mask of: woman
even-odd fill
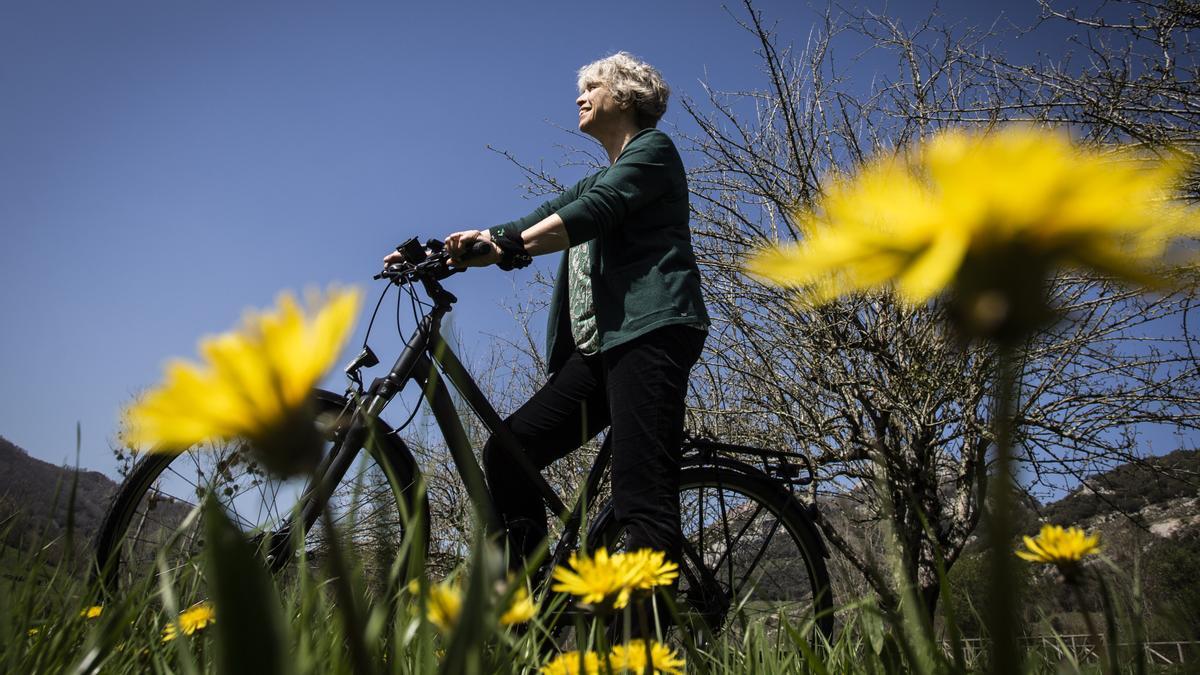
[[[666,109],[669,89],[656,69],[622,51],[579,70],[579,129],[597,139],[607,151],[610,166],[584,179],[522,219],[484,230],[457,231],[444,239],[455,264],[466,266],[500,265],[503,270],[527,265],[530,257],[564,250],[550,308],[547,336],[548,382],[505,421],[540,469],[571,452],[611,423],[613,500],[618,521],[627,528],[629,547],[659,549],[678,562],[681,551],[678,480],[688,374],[699,356],[709,323],[700,288],[700,277],[690,241],[687,182],[680,156],[669,137],[654,128]],[[484,450],[485,472],[508,532],[515,563],[532,554],[547,534],[546,509],[541,498],[509,458],[490,440]],[[460,260],[478,239],[493,244],[490,253]]]

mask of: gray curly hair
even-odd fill
[[[590,82],[603,84],[611,90],[616,101],[622,104],[629,103],[635,107],[638,125],[643,128],[654,127],[666,111],[671,90],[658,70],[627,52],[621,51],[584,66],[578,72],[578,88],[582,93]]]

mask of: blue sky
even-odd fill
[[[48,462],[74,462],[76,422],[82,426],[81,465],[111,473],[110,445],[119,409],[135,392],[156,382],[166,357],[194,355],[197,337],[232,327],[245,307],[270,305],[278,291],[346,282],[368,285],[382,255],[407,236],[440,237],[458,228],[490,226],[524,214],[536,205],[523,195],[520,172],[486,146],[508,150],[525,161],[554,167],[570,137],[555,127],[575,125],[574,72],[582,64],[623,48],[657,65],[679,95],[699,96],[702,77],[723,90],[762,86],[754,42],[718,2],[497,3],[133,2],[67,3],[8,1],[0,9],[0,434]],[[512,332],[511,320],[495,299],[519,294],[530,273],[510,277],[492,268],[455,277],[453,288],[463,300],[453,314],[469,351],[487,347],[481,334]],[[802,44],[818,14],[804,2],[765,0],[757,4],[787,40]],[[1037,13],[1031,0],[966,7],[944,2],[942,12],[967,24],[989,23],[1002,12],[1020,24]],[[890,3],[889,12],[910,18],[928,13],[933,3]],[[864,84],[875,74],[870,57],[854,63],[849,52],[843,61]],[[1030,57],[1040,43],[1027,38],[1012,47]],[[668,113],[664,126],[685,122],[677,104]],[[578,168],[556,170],[565,180],[579,176]]]

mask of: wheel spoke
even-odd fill
[[[758,514],[762,512],[764,506],[760,503],[756,505],[756,510],[747,520],[733,540],[728,542],[724,551],[712,566],[718,570],[727,558],[731,559],[730,567],[732,568],[732,555],[737,549],[739,543],[754,521]]]
[[[727,509],[725,501],[725,492],[721,485],[717,485],[717,494],[720,507],[720,523],[722,531],[724,535],[725,551],[728,552],[731,544],[729,536],[729,522]],[[730,566],[728,584],[727,588],[732,588],[734,584],[732,566]]]
[[[750,564],[746,575],[741,581],[733,590],[732,596],[736,599],[740,596],[742,588],[752,575],[752,570],[756,569],[759,562],[760,562],[781,522],[780,518],[775,518],[771,530],[763,540],[763,544]]]

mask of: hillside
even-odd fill
[[[1200,639],[1200,581],[1193,572],[1200,567],[1200,451],[1177,451],[1165,456],[1129,463],[1088,478],[1087,483],[1060,500],[1043,506],[1031,503],[1017,515],[1021,534],[1036,535],[1042,523],[1076,526],[1100,536],[1102,552],[1124,575],[1121,583],[1131,585],[1135,569],[1144,595],[1142,617],[1148,633],[1158,639]],[[1022,605],[1032,608],[1025,617],[1033,634],[1052,630],[1066,635],[1087,632],[1080,611],[1085,610],[1099,620],[1102,605],[1094,584],[1086,585],[1083,607],[1064,586],[1051,566],[1022,565],[1018,587],[1013,590]],[[978,617],[987,600],[979,591],[985,587],[989,574],[985,538],[977,537],[948,575],[951,591],[946,603],[952,606],[965,635],[979,636],[981,627]],[[1110,570],[1105,564],[1093,561],[1095,569]]]
[[[1142,529],[1162,538],[1200,528],[1200,452],[1179,450],[1170,454],[1120,466],[1110,471],[1090,478],[1087,486],[1082,486],[1064,498],[1047,506],[1042,512],[1047,522],[1078,525],[1101,529],[1124,526]]]
[[[17,547],[29,545],[35,538],[42,543],[64,536],[68,525],[67,506],[73,484],[75,489],[75,503],[74,524],[78,541],[89,541],[98,528],[117,485],[101,473],[57,466],[37,459],[6,439],[0,436],[0,530],[4,535],[4,543]]]

